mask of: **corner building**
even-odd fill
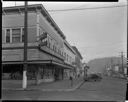
[[[43,6],[42,4],[37,4],[35,5],[28,5],[28,40],[27,55],[28,53],[27,60],[28,65],[27,74],[28,80],[31,79],[37,79],[37,83],[65,79],[63,78],[68,78],[71,71],[72,70],[74,70],[74,66],[73,66],[72,62],[75,61],[75,54],[73,50],[66,40],[66,37],[57,25]],[[2,8],[2,69],[3,73],[9,73],[13,76],[17,72],[19,76],[19,79],[22,79],[22,77],[24,57],[24,6],[15,6],[13,7],[6,7]],[[13,80],[13,77],[9,78]]]

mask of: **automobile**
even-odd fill
[[[102,78],[101,75],[95,74],[91,74],[86,77],[88,78],[85,78],[85,81],[101,81]]]

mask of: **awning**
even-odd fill
[[[52,64],[53,64],[64,67],[66,69],[73,69],[75,68],[64,63],[60,63],[53,61],[52,60]]]
[[[27,64],[46,64],[51,63],[51,60],[45,60],[41,61],[27,61]],[[2,62],[2,64],[24,64],[24,62],[22,61],[6,61]]]
[[[60,66],[64,68],[65,69],[74,69],[74,67],[66,64],[65,63],[61,63],[51,60],[41,60],[43,61],[40,60],[36,61],[38,60],[34,61],[29,61],[26,63],[31,64],[52,64]],[[5,64],[24,64],[24,62],[22,61],[5,61],[1,63],[4,65]]]

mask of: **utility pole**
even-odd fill
[[[28,32],[27,27],[28,23],[27,25],[28,20],[27,9],[27,1],[25,1],[25,7],[24,20],[24,60],[23,73],[23,87],[22,85],[23,89],[26,89],[27,85],[27,41],[28,43],[27,39],[28,41],[27,36]]]
[[[113,72],[113,58],[111,58],[111,69]]]

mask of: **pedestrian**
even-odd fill
[[[57,74],[55,72],[54,76],[56,82],[57,79]]]
[[[73,86],[73,77],[70,75],[71,87]]]

